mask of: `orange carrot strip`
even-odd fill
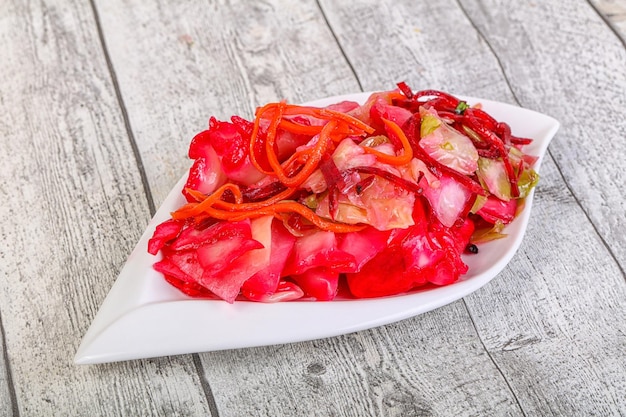
[[[206,199],[207,195],[199,191],[189,188],[185,188],[185,191],[194,198],[195,198],[197,202],[200,202]]]
[[[205,209],[212,207],[215,202],[219,201],[227,190],[229,190],[234,194],[236,202],[241,203],[242,201],[242,196],[241,191],[237,185],[232,183],[226,183],[211,194],[198,203],[191,203],[184,206],[172,213],[172,217],[176,219],[182,219],[191,217],[205,212]],[[195,198],[198,198],[198,192],[194,190],[189,193]]]
[[[242,213],[242,216],[235,216],[230,219],[232,221],[240,221],[249,218],[255,218],[267,215],[275,215],[279,213],[289,213],[294,212],[300,215],[322,230],[338,233],[346,233],[359,231],[366,227],[365,225],[353,225],[344,223],[340,223],[329,220],[319,216],[309,208],[295,201],[283,201],[258,210]]]
[[[221,220],[228,220],[232,217],[232,213],[221,210],[215,209],[211,207],[203,207],[200,213],[195,212],[195,207],[185,210],[189,204],[187,204],[181,208],[171,214],[172,219],[177,220],[184,220],[192,217],[196,219],[201,219],[207,216],[213,218]]]
[[[311,149],[303,149],[295,152],[285,161],[281,165],[286,176],[290,176],[294,170],[293,166],[297,163],[300,164],[304,164],[309,158],[311,154]]]
[[[392,103],[394,99],[397,100],[405,100],[407,97],[401,92],[397,90],[393,90],[395,91],[390,91],[388,94],[388,101],[390,105]]]
[[[292,177],[288,177],[281,166],[275,158],[272,162],[272,158],[276,155],[267,155],[270,162],[275,169],[275,172],[279,180],[288,187],[296,187],[303,183],[313,172],[317,167],[322,157],[326,151],[331,140],[331,134],[333,130],[337,125],[336,121],[331,120],[323,128],[314,147],[307,151],[308,157],[304,165],[300,171]]]
[[[269,127],[265,144],[265,149],[266,157],[271,167],[274,174],[277,174],[277,170],[280,170],[280,163],[276,154],[275,149],[275,143],[278,126],[281,120],[286,103],[282,102],[277,106],[277,109],[273,115]]]
[[[410,162],[413,157],[413,152],[410,144],[406,136],[400,127],[395,122],[385,119],[383,119],[385,126],[396,135],[402,144],[403,147],[402,152],[399,156],[391,155],[386,154],[369,147],[365,147],[363,148],[366,153],[374,154],[380,162],[386,163],[392,165],[404,165]]]
[[[238,185],[231,183],[227,183],[220,188],[224,188],[224,190],[218,189],[213,193],[219,192],[221,198],[226,190],[230,190],[233,194],[235,198],[235,203],[239,204],[243,202],[243,196],[241,191]],[[185,191],[190,195],[196,199],[199,203],[204,201],[208,196],[201,192],[190,188],[186,188]]]
[[[304,135],[313,136],[320,133],[324,125],[303,125],[296,123],[283,119],[279,124],[279,128],[280,128],[291,133]],[[342,124],[336,128],[336,133],[343,135],[343,137],[351,135],[358,136],[362,135],[363,132],[353,127]]]
[[[308,106],[304,106],[292,104],[288,104],[284,111],[284,115],[305,115],[321,119],[325,119],[322,117],[320,117],[320,112],[321,108]]]
[[[251,136],[249,152],[250,161],[255,168],[264,174],[269,175],[273,173],[273,171],[267,169],[260,164],[257,158],[257,144],[259,141],[259,137],[260,123],[263,114],[277,107],[279,105],[276,103],[269,103],[262,107],[257,109],[255,113],[255,118],[253,126],[253,130]]]
[[[224,209],[230,211],[234,213],[238,213],[260,209],[271,205],[286,199],[292,196],[297,190],[294,188],[288,188],[283,191],[265,200],[255,202],[245,203],[238,203],[234,204],[220,200],[215,202],[214,206],[218,208]]]
[[[304,125],[293,122],[288,120],[282,119],[279,124],[279,128],[280,128],[291,133],[304,135],[313,136],[320,133],[324,125]],[[361,136],[363,132],[353,127],[342,124],[336,128],[335,133],[343,135],[343,137],[350,135]]]
[[[275,175],[285,185],[291,188],[299,186],[317,168],[322,156],[327,150],[329,142],[341,140],[350,134],[361,135],[365,132],[372,133],[374,129],[361,121],[347,114],[331,110],[312,107],[291,105],[283,103],[271,103],[262,107],[257,110],[250,143],[250,156],[251,162],[258,170],[267,175]],[[319,138],[314,147],[303,151],[306,161],[298,173],[292,176],[287,175],[275,152],[275,144],[278,127],[309,134],[319,132]],[[305,115],[330,121],[320,129],[319,127],[303,126],[283,119],[283,115]],[[272,117],[264,143],[259,139],[260,120],[267,112]],[[263,156],[267,159],[267,164],[261,164],[259,159]],[[264,147],[265,155],[258,154]]]
[[[325,116],[328,115],[347,123],[348,124],[356,127],[366,133],[371,134],[373,133],[375,129],[358,119],[345,113],[340,112],[328,109],[321,109],[321,114]]]
[[[353,225],[342,223],[338,223],[321,217],[305,206],[294,201],[283,201],[272,205],[254,210],[241,212],[236,212],[226,211],[209,207],[203,208],[203,214],[207,215],[215,219],[231,221],[239,221],[256,218],[268,215],[276,215],[282,213],[296,213],[300,215],[322,230],[338,233],[346,233],[359,231],[366,227],[365,225]],[[181,219],[181,218],[173,216],[174,219]]]
[[[310,126],[299,124],[288,120],[282,119],[279,124],[279,128],[280,128],[291,133],[298,134],[313,136],[320,133],[323,127],[322,125],[310,125]]]
[[[360,120],[348,114],[325,108],[321,108],[305,106],[291,105],[287,105],[284,111],[284,115],[307,115],[321,119],[327,120],[338,119],[345,122],[349,125],[357,127],[360,130],[371,134],[375,129]]]

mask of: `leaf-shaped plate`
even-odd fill
[[[204,300],[187,297],[171,286],[151,267],[158,258],[147,253],[147,243],[157,225],[169,218],[169,214],[184,203],[181,191],[185,181],[186,174],[173,189],[152,220],[126,263],[83,339],[74,359],[76,364],[91,364],[199,352],[287,343],[337,336],[394,322],[424,313],[457,300],[477,290],[497,275],[512,258],[520,245],[528,223],[534,194],[528,196],[524,209],[514,221],[506,227],[507,238],[480,245],[480,254],[464,257],[470,271],[455,284],[412,292],[408,294],[375,299],[353,300],[338,300],[326,302],[298,301],[269,304],[241,301],[232,304],[219,300]],[[498,120],[507,122],[515,135],[534,139],[533,143],[525,148],[525,152],[539,157],[535,168],[538,169],[549,143],[560,126],[555,119],[539,113],[511,105],[480,99],[461,97],[470,104],[481,103],[484,109]],[[328,98],[306,104],[323,106],[345,100],[351,100],[364,103],[370,92]]]

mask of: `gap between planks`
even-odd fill
[[[98,11],[96,6],[94,0],[90,0],[90,3],[103,53],[115,92],[116,98],[124,121],[125,127],[141,179],[150,214],[152,217],[156,213],[156,209],[153,197],[139,149],[132,128],[126,106],[124,102],[119,83],[106,43]],[[212,417],[219,417],[217,405],[209,383],[207,379],[198,354],[196,353],[191,355],[200,383]],[[15,393],[13,388],[11,391],[13,404],[15,405]],[[7,363],[7,373],[10,374],[10,369]],[[0,319],[0,330],[2,328]],[[6,356],[6,348],[4,352]]]

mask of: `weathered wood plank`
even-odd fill
[[[251,8],[235,2],[207,8],[188,3],[176,6],[157,3],[99,5],[111,54],[156,201],[161,200],[188,165],[183,156],[191,136],[203,127],[210,114],[225,117],[234,113],[250,115],[255,105],[285,97],[294,101],[354,91],[359,88],[314,2],[291,3],[275,1]],[[502,415],[518,415],[520,411],[505,381],[484,350],[462,303],[456,303],[429,315],[384,328],[333,339],[292,345],[202,354],[204,367],[221,415],[367,415],[371,414],[416,415],[427,413],[441,416],[454,409],[459,415],[485,414],[496,408]],[[445,49],[433,67],[428,60],[430,40],[452,33],[461,41],[457,28],[471,33],[473,29],[459,8],[453,3],[435,10],[436,20],[417,9],[413,11],[422,16],[409,31],[420,34],[411,41],[422,49],[425,76],[445,81],[446,64],[454,61]],[[367,76],[369,70],[362,71],[368,89],[391,88],[394,82],[411,75],[410,81],[421,81],[406,67],[404,73],[375,78]],[[492,88],[496,95],[514,100],[505,84],[491,82],[502,78],[493,58],[492,65],[483,69],[493,80],[480,79],[485,88]],[[477,65],[491,53],[475,34],[474,42],[459,46],[457,53],[465,53]],[[384,58],[384,48],[398,41],[397,37],[373,48]],[[402,66],[388,65],[372,65],[372,71],[391,71]],[[157,82],[162,79],[177,79],[182,83],[162,88]],[[159,49],[160,62],[145,63],[146,56]],[[357,14],[358,20],[378,24],[371,16]],[[367,13],[376,14],[379,3],[372,2]],[[355,10],[344,11],[347,19]],[[236,22],[232,27],[219,22]]]
[[[420,72],[416,87],[448,88],[470,94],[507,101],[512,91],[523,105],[555,116],[567,125],[551,148],[569,185],[576,183],[572,196],[551,159],[546,163],[531,227],[519,254],[503,274],[491,284],[466,300],[480,337],[527,415],[617,415],[626,407],[622,393],[626,384],[624,318],[626,291],[620,267],[601,240],[607,239],[612,251],[622,254],[624,231],[624,201],[615,187],[625,181],[607,166],[623,165],[623,140],[612,149],[595,150],[594,144],[601,145],[606,137],[624,137],[622,105],[626,89],[623,60],[624,51],[610,31],[584,2],[527,4],[490,4],[462,1],[463,6],[488,42],[460,27],[436,48],[428,50],[433,58],[429,61],[420,55],[420,47],[411,45],[409,28],[419,26],[413,22],[393,20],[393,15],[429,18],[437,22],[440,31],[421,32],[431,47],[451,29],[444,26],[433,11],[416,10],[413,4],[393,2],[393,13],[384,3],[367,13],[350,5],[325,2],[324,7],[347,55],[366,89],[401,70],[389,69],[390,57],[416,55],[415,61],[403,64],[408,68],[426,68],[425,62],[431,62],[430,71]],[[367,26],[389,45],[364,55],[371,40],[371,34],[354,35],[358,26],[350,18],[355,15],[369,17]],[[441,48],[447,48],[454,56],[446,66],[454,72],[436,67],[441,61]],[[477,47],[468,46],[472,39],[496,51],[476,58]],[[486,70],[462,72],[462,66],[471,64],[474,57]],[[562,103],[583,104],[584,119],[578,112],[570,112]],[[490,83],[506,88],[508,82],[513,89],[501,97]],[[593,216],[595,227],[589,223],[585,213],[603,209],[603,215]],[[573,56],[584,48],[595,58],[581,59]],[[594,61],[601,50],[600,62]],[[590,123],[597,135],[591,135]],[[582,165],[583,174],[575,165]],[[459,45],[467,50],[465,56]]]
[[[495,366],[474,332],[471,321],[462,303],[455,303],[436,312],[375,329],[339,337],[306,343],[233,351],[228,357],[221,353],[206,354],[212,365],[206,372],[213,381],[220,381],[216,393],[218,403],[222,404],[221,415],[241,415],[244,411],[255,415],[324,416],[330,415],[351,416],[374,415],[409,416],[482,415],[522,415],[500,372]],[[242,373],[244,363],[249,373]]]
[[[480,369],[464,374],[464,381],[478,380],[478,384],[459,384],[477,389],[477,393],[461,395],[462,414],[487,409],[490,404],[500,404],[502,413],[518,414],[517,397],[508,391],[511,377],[522,371],[509,352],[527,339],[506,333],[500,340],[500,348],[490,346],[489,356],[483,349],[460,302],[433,313],[395,325],[353,335],[316,342],[202,355],[206,371],[222,413],[226,415],[254,412],[265,414],[336,414],[356,415],[369,412],[408,413],[428,410],[433,414],[444,414],[451,404],[444,399],[436,399],[433,393],[450,386],[461,377],[454,371],[477,365]],[[132,21],[119,20],[115,5],[103,9],[107,37],[129,108],[132,124],[142,146],[142,135],[161,114],[172,114],[173,121],[160,122],[158,131],[167,139],[179,131],[178,124],[188,123],[189,137],[198,129],[194,124],[212,114],[223,117],[233,113],[249,114],[256,104],[281,97],[279,85],[266,86],[279,70],[290,69],[283,61],[272,60],[278,35],[263,31],[253,23],[240,29],[270,34],[242,42],[241,33],[215,32],[197,37],[203,27],[216,28],[209,22],[245,19],[224,5],[208,16],[188,5],[175,10],[163,5],[136,6]],[[400,79],[406,79],[417,88],[430,86],[514,102],[496,59],[458,8],[449,4],[423,6],[378,4],[341,6],[324,4],[329,20],[366,89],[383,88]],[[215,97],[209,97],[206,104],[188,104],[187,113],[162,108],[160,102],[175,102],[165,91],[147,99],[145,90],[170,67],[207,68],[212,72],[193,81],[202,85],[201,91],[188,90],[190,94],[204,94],[207,88],[221,92],[220,101],[227,104],[218,109]],[[545,367],[535,370],[528,379],[554,369],[566,374],[569,366],[580,362],[548,359],[556,354],[547,341],[534,345],[536,362],[549,361]],[[197,55],[188,57],[168,44],[176,36],[191,48],[209,49],[219,56],[228,50],[226,63]],[[181,173],[176,172],[157,186],[161,172],[148,174],[158,202]],[[142,53],[155,49],[163,51],[164,67],[145,68],[141,65]],[[406,381],[403,372],[381,372],[382,366],[370,366],[367,359],[373,363],[407,369],[424,376],[419,385]],[[266,8],[256,9],[248,18],[254,22],[290,20],[274,16],[271,2]],[[550,403],[550,391],[536,399],[561,412],[578,403],[558,399]],[[145,161],[158,156],[153,147],[163,149],[162,138],[149,140],[141,152]],[[234,90],[217,90],[230,81],[248,77],[256,71],[266,76],[235,82]],[[422,338],[433,351],[424,356],[411,345]],[[498,338],[497,332],[480,327],[482,338],[488,342]],[[494,320],[505,320],[510,313],[488,309]],[[346,385],[357,387],[346,399],[337,387]],[[163,166],[185,168],[177,155]],[[189,141],[181,135],[180,142],[175,145],[180,156]],[[559,311],[558,304],[552,301],[546,309],[549,315]],[[498,367],[502,361],[510,367],[503,378]],[[342,87],[352,82],[344,66]],[[130,27],[138,20],[142,29],[136,36]],[[591,255],[606,258],[606,252],[596,247]],[[473,307],[473,314],[492,303],[488,301]],[[563,342],[565,335],[557,333],[553,346]],[[397,398],[390,395],[398,387],[406,389]],[[141,73],[146,84],[139,88],[135,83]],[[254,98],[241,99],[247,89],[254,92]],[[533,410],[532,401],[521,395],[528,409]],[[373,48],[371,44],[382,39],[386,46]],[[514,278],[504,276],[507,291]],[[606,361],[593,369],[606,372]],[[405,352],[406,361],[398,360],[397,351]],[[320,69],[318,81],[322,84],[326,74]],[[433,370],[450,369],[443,377]],[[590,352],[577,350],[576,359]],[[561,189],[563,185],[553,178],[554,187]],[[488,291],[478,298],[493,299]],[[585,392],[590,399],[597,386]],[[588,224],[584,236],[593,237]],[[395,347],[375,342],[381,338]],[[175,25],[164,29],[159,21]],[[481,388],[487,385],[495,385],[494,391]],[[142,112],[155,115],[143,120]],[[610,395],[598,396],[603,404]],[[528,317],[521,313],[516,320],[523,320]],[[568,270],[561,264],[558,272]],[[606,298],[616,306],[614,297]],[[389,337],[389,329],[398,330]],[[476,352],[467,359],[468,352]]]
[[[564,188],[560,173],[550,158],[542,167],[542,178],[528,232],[518,255],[505,271],[484,290],[465,299],[482,340],[508,381],[527,415],[619,415],[626,407],[623,393],[626,388],[626,286],[617,264],[607,251],[576,201]]]
[[[104,58],[92,10],[88,1],[51,1],[36,2],[3,1],[0,6],[0,62],[1,93],[0,98],[0,137],[3,159],[0,169],[0,208],[2,245],[0,261],[0,304],[8,354],[18,406],[15,415],[30,416],[77,415],[208,415],[208,406],[190,357],[170,358],[105,366],[77,367],[71,363],[77,347],[124,261],[145,227],[149,214],[144,192]]]
[[[499,8],[498,15],[489,16],[495,5],[484,2],[478,3],[462,2],[500,59],[505,73],[519,102],[526,106],[548,113],[561,121],[563,128],[550,149],[569,187],[614,255],[622,270],[626,270],[626,201],[623,197],[623,186],[626,182],[624,171],[611,169],[615,165],[625,165],[626,158],[626,119],[623,114],[626,103],[626,51],[614,34],[585,1],[569,2],[565,5],[558,2],[545,2],[534,6]],[[505,14],[508,18],[507,24],[496,24]]]
[[[493,25],[498,19],[488,12],[494,5],[463,1],[464,6],[498,56],[516,95],[521,103],[551,114],[562,122],[562,130],[550,148],[559,171],[548,165],[544,190],[540,188],[537,222],[526,242],[528,250],[510,270],[512,274],[526,278],[523,287],[514,287],[509,307],[520,312],[507,321],[495,320],[490,311],[472,297],[468,298],[480,332],[490,328],[494,336],[485,343],[489,348],[500,352],[495,356],[506,374],[520,375],[510,383],[530,414],[542,412],[548,406],[555,415],[579,414],[618,415],[626,409],[626,399],[623,394],[626,387],[626,285],[624,281],[626,218],[626,207],[622,192],[624,181],[623,172],[608,168],[624,165],[626,125],[623,108],[626,100],[626,52],[621,43],[585,2],[543,2],[540,7],[518,6],[499,12],[510,16],[509,25]],[[534,369],[534,382],[521,373],[522,366]],[[536,392],[554,391],[553,398],[548,401]],[[575,111],[568,111],[562,103],[575,103]],[[503,290],[497,281],[493,290],[500,294]],[[566,198],[568,187],[576,199]],[[527,390],[529,382],[537,386],[535,390]],[[567,210],[578,205],[583,210]],[[577,392],[570,397],[564,394],[569,391]],[[557,181],[561,175],[567,184]],[[587,226],[587,218],[594,224]]]
[[[626,1],[622,0],[592,0],[591,2],[609,21],[620,34],[622,38],[626,40]]]
[[[503,274],[477,294],[429,314],[378,329],[315,342],[200,355],[222,415],[581,415],[619,415],[626,408],[624,260],[624,206],[615,190],[624,180],[612,166],[623,166],[624,141],[612,140],[613,151],[590,147],[606,143],[603,137],[624,138],[624,51],[585,3],[476,4],[462,1],[471,23],[456,3],[416,4],[396,2],[323,3],[322,8],[365,89],[387,88],[403,78],[416,88],[432,87],[513,102],[550,113],[568,124],[552,147],[553,160],[546,161],[529,232],[520,253]],[[69,363],[79,341],[150,215],[103,57],[89,3],[32,3],[7,2],[0,4],[0,80],[0,135],[5,163],[0,166],[1,237],[11,245],[0,247],[0,306],[14,385],[3,376],[4,358],[0,357],[0,415],[12,415],[10,393],[14,387],[21,415],[206,415],[209,411],[193,364],[188,356],[82,368]],[[358,85],[314,2],[301,4],[275,1],[254,4],[217,2],[208,5],[112,2],[98,4],[114,65],[157,205],[187,166],[184,155],[190,137],[204,125],[208,116],[250,115],[257,104],[282,98],[296,101],[358,90]],[[583,103],[584,121],[562,103]],[[23,200],[11,199],[19,191]]]
[[[0,334],[0,412],[0,416],[5,417],[11,416],[15,407],[13,397],[12,399],[13,390],[12,376],[9,363],[5,360],[6,348],[4,341],[4,330]],[[0,315],[0,330],[3,330],[2,324]]]
[[[208,4],[189,1],[174,5],[161,1],[137,2],[109,1],[98,4],[112,57],[121,86],[124,100],[129,110],[130,122],[137,140],[155,201],[158,205],[189,166],[186,152],[191,138],[206,127],[210,116],[223,120],[235,114],[250,118],[259,104],[283,99],[299,102],[327,96],[358,91],[358,87],[328,32],[320,32],[321,19],[313,3],[304,6],[271,1],[250,3],[214,1]],[[322,48],[333,48],[330,54]]]
[[[384,2],[358,1],[349,5],[321,0],[322,7],[342,47],[353,66],[365,91],[393,88],[398,81],[405,81],[415,90],[433,88],[458,94],[490,97],[500,101],[514,103],[514,98],[506,84],[502,81],[502,72],[488,47],[481,39],[457,4],[451,1],[437,2]]]

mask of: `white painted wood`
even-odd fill
[[[298,101],[335,94],[357,91],[358,87],[315,2],[295,4],[277,1],[264,3],[262,7],[246,7],[241,3],[220,4],[217,8],[198,8],[193,5],[141,4],[124,10],[121,4],[102,5],[101,14],[107,41],[154,195],[157,203],[189,163],[181,157],[193,134],[202,129],[210,114],[226,117],[234,113],[249,115],[256,105],[282,98]],[[430,410],[441,415],[453,409],[462,415],[496,408],[504,414],[518,414],[517,406],[503,379],[482,348],[461,302],[429,316],[435,330],[419,328],[407,329],[411,322],[400,324],[391,336],[387,328],[334,339],[293,345],[202,354],[204,368],[221,415],[365,415],[387,413],[402,415]],[[188,95],[154,87],[160,79],[174,79],[180,66],[194,78],[175,80]],[[160,50],[159,61],[148,66],[144,61],[152,50]],[[222,29],[218,23],[225,21],[242,22],[234,29]],[[464,350],[449,342],[450,334],[459,335]],[[416,339],[429,344],[422,350],[413,349]],[[437,368],[447,369],[443,375],[425,372]],[[377,88],[393,87],[393,82],[388,80]],[[343,387],[354,385],[347,398]],[[379,362],[389,368],[382,373],[378,366]],[[178,45],[180,35],[188,44]],[[170,167],[177,167],[175,175],[170,174]],[[189,130],[184,139],[178,132]],[[447,389],[452,395],[438,395]]]
[[[585,1],[501,2],[319,1],[244,1],[177,2],[118,0],[94,2],[125,108],[118,104],[99,40],[95,16],[88,1],[35,3],[0,2],[0,144],[4,164],[0,164],[0,237],[9,244],[0,246],[0,310],[12,383],[5,376],[6,365],[0,356],[0,416],[11,415],[11,391],[15,392],[19,415],[209,415],[213,406],[202,382],[206,377],[220,416],[507,415],[623,415],[626,405],[626,327],[625,240],[623,185],[626,85],[624,47]],[[368,331],[314,342],[199,354],[200,375],[190,355],[89,367],[71,366],[72,355],[123,262],[146,225],[150,212],[121,112],[126,109],[155,204],[159,204],[189,164],[184,155],[191,137],[205,126],[211,114],[224,119],[234,113],[250,117],[256,105],[283,98],[296,102],[340,93],[389,88],[402,79],[417,88],[436,88],[523,105],[555,116],[564,123],[544,164],[528,233],[521,250],[507,269],[488,286],[458,302],[418,317]],[[619,15],[606,10],[620,2],[594,1],[619,27]]]
[[[6,1],[0,4],[0,81],[0,139],[2,154],[0,169],[0,233],[3,243],[0,251],[0,306],[7,350],[18,406],[13,415],[32,416],[77,415],[208,415],[208,406],[193,363],[188,356],[104,366],[79,367],[72,364],[76,348],[130,251],[146,225],[149,215],[146,199],[97,34],[97,29],[89,2],[46,1],[29,3]],[[1,413],[13,414],[3,388]]]
[[[514,103],[514,98],[506,84],[502,80],[501,70],[487,44],[482,41],[463,11],[455,1],[430,2],[390,1],[377,2],[359,1],[348,4],[330,1],[321,1],[322,7],[357,75],[366,91],[395,88],[395,82],[406,81],[414,90],[437,89],[458,94],[490,98],[503,102]]]
[[[256,105],[283,97],[295,101],[351,91],[343,85],[357,87],[315,3],[287,7],[285,3],[271,2],[261,9],[244,7],[240,4],[224,5],[217,9],[195,8],[187,4],[175,7],[162,4],[121,11],[121,5],[109,4],[101,9],[107,40],[144,161],[162,161],[158,167],[146,162],[149,179],[157,200],[168,191],[179,173],[162,186],[159,177],[170,166],[187,167],[187,161],[171,157],[172,163],[161,160],[169,155],[158,150],[173,146],[170,139],[183,123],[196,124],[185,139],[175,145],[185,150],[191,137],[212,113],[222,117],[239,112],[249,112]],[[299,415],[315,414],[364,415],[386,413],[404,414],[432,410],[435,415],[455,410],[460,414],[483,413],[496,407],[503,414],[517,414],[519,410],[508,387],[482,347],[461,302],[428,316],[436,328],[407,329],[411,322],[400,324],[392,338],[387,328],[329,340],[285,346],[202,354],[204,367],[221,415],[276,414]],[[179,65],[193,74],[206,68],[208,72],[189,83],[189,97],[172,97],[171,92],[153,88],[156,81]],[[242,101],[239,87],[222,91],[223,85],[248,77],[247,89],[265,93]],[[218,31],[204,34],[205,27],[213,31],[226,18],[246,22],[236,32]],[[184,48],[171,44],[173,35],[161,39],[161,33],[191,33]],[[226,62],[208,66],[210,55],[186,55],[188,48],[224,57]],[[160,50],[163,63],[146,66],[142,61],[150,50]],[[257,30],[268,49],[253,46],[260,40],[244,35],[264,22],[269,28]],[[448,31],[465,18],[457,7],[455,18],[444,31]],[[349,382],[357,385],[348,398],[341,388]],[[167,103],[185,101],[186,113]],[[391,78],[371,88],[392,88]],[[159,132],[172,132],[164,136],[142,134],[147,129]],[[429,347],[415,351],[413,345],[420,339]],[[311,40],[301,34],[306,28],[316,47],[306,47]],[[475,43],[482,55],[488,55],[488,49]],[[379,362],[390,368],[383,373],[375,364]],[[437,368],[447,370],[442,375],[427,371]],[[438,395],[441,390],[455,391],[455,395]],[[281,80],[277,85],[265,86],[267,80]],[[218,97],[207,97],[207,92],[221,91]],[[356,337],[359,343],[349,349],[345,348]],[[298,92],[293,99],[280,91]],[[339,88],[332,87],[336,79],[344,80]],[[267,78],[249,78],[258,71]],[[267,53],[280,56],[278,60],[267,59]],[[491,65],[492,74],[498,75],[499,67]],[[424,19],[423,26],[440,24]],[[174,27],[163,27],[163,22],[173,22]],[[372,358],[373,364],[364,363],[362,358]],[[507,86],[496,86],[503,95]],[[412,373],[425,376],[413,380]],[[465,28],[471,32],[471,27],[465,20]],[[288,22],[280,27],[274,22]],[[461,341],[450,344],[449,338]],[[320,62],[327,65],[311,65]]]
[[[463,304],[459,302],[445,307],[434,313],[371,330],[325,340],[272,347],[233,351],[227,356],[223,353],[206,354],[212,366],[207,371],[215,392],[221,415],[232,416],[248,413],[256,415],[322,416],[331,415],[349,416],[378,415],[406,416],[415,415],[506,415],[517,416],[522,414],[500,371],[494,365],[477,337]]]
[[[621,272],[578,204],[564,188],[560,173],[552,160],[548,159],[542,168],[542,177],[528,231],[518,255],[505,271],[482,291],[468,296],[465,300],[482,340],[508,381],[526,415],[545,415],[548,409],[552,415],[620,415],[626,407],[626,399],[623,394],[626,388],[626,286]]]
[[[14,402],[12,395],[13,384],[12,383],[12,376],[10,370],[10,364],[5,359],[4,353],[6,350],[4,343],[3,331],[0,335],[0,348],[2,353],[0,356],[0,417],[7,417],[13,415]]]
[[[626,0],[593,0],[592,3],[611,23],[619,32],[624,39],[626,39]]]
[[[456,31],[441,25],[436,14],[427,17],[439,23],[430,34],[422,34],[432,42],[443,37],[458,60],[451,57],[449,67],[470,65],[480,47],[470,47],[468,39],[478,38],[488,52],[480,58],[485,73],[438,70],[434,76],[448,77],[448,84],[459,83],[478,96],[490,97],[491,87],[485,88],[485,81],[507,88],[507,82],[522,105],[556,116],[565,125],[551,147],[567,185],[551,160],[546,163],[531,227],[520,253],[502,275],[483,290],[465,299],[480,337],[526,415],[582,415],[617,415],[626,408],[623,392],[626,385],[625,353],[626,293],[623,272],[611,253],[623,262],[626,213],[623,195],[623,172],[616,172],[615,166],[624,166],[624,105],[626,86],[624,51],[618,40],[585,2],[545,2],[527,5],[462,1],[461,5],[482,35],[469,31],[459,24],[464,20],[451,11],[445,15],[457,25]],[[419,54],[420,45],[395,33],[405,31],[409,24],[405,20],[384,26],[394,14],[418,19],[425,14],[408,2],[393,2],[393,12],[384,15],[385,5],[366,15],[377,16],[380,21],[371,25],[380,29],[390,46],[363,58],[360,53],[370,41],[366,35],[353,36],[356,24],[350,17],[355,11],[349,6],[326,1],[323,6],[334,18],[330,19],[357,73],[374,78],[379,74],[387,76],[389,57],[413,51],[416,65],[423,67],[426,57]],[[502,65],[500,78],[489,78],[494,63]],[[459,43],[468,49],[467,56],[458,53]],[[589,213],[595,226],[589,225],[585,212]],[[464,86],[464,82],[475,83],[474,87]],[[605,138],[614,138],[607,147]]]
[[[586,2],[544,2],[536,7],[520,5],[500,12],[509,15],[509,25],[497,25],[493,4],[462,1],[464,6],[498,56],[513,90],[521,103],[552,115],[562,122],[562,129],[549,149],[559,170],[548,164],[544,180],[545,188],[540,188],[538,214],[527,238],[524,253],[510,269],[512,278],[524,277],[523,286],[513,287],[509,308],[520,313],[507,315],[507,321],[495,319],[490,309],[477,302],[477,297],[467,297],[479,330],[492,333],[486,344],[490,350],[502,351],[495,356],[505,373],[520,376],[510,383],[529,414],[542,413],[548,405],[555,415],[585,414],[620,415],[626,408],[626,287],[624,273],[626,261],[626,205],[623,195],[624,176],[622,168],[626,162],[626,123],[624,108],[626,101],[626,49]],[[497,281],[493,287],[495,292],[503,295],[504,281]],[[532,390],[526,389],[530,383],[537,387]],[[575,390],[577,395],[564,394]],[[568,110],[566,103],[575,104]],[[524,368],[534,370],[525,374]]]
[[[544,2],[540,5],[523,7],[511,5],[509,10],[502,9],[498,14],[488,14],[496,4],[463,1],[464,5],[500,59],[507,77],[520,104],[549,114],[561,121],[562,129],[550,148],[567,183],[624,271],[626,267],[626,203],[623,190],[626,179],[625,171],[615,168],[626,164],[626,93],[626,50],[615,35],[586,2]],[[509,16],[508,25],[495,24],[504,12]]]
[[[210,115],[224,120],[235,114],[251,119],[258,104],[284,99],[295,102],[358,91],[358,87],[313,1],[302,5],[279,1],[249,2],[163,2],[158,1],[110,1],[98,3],[106,38],[133,128],[157,206],[190,165],[186,155],[189,142],[194,135],[207,127]]]

